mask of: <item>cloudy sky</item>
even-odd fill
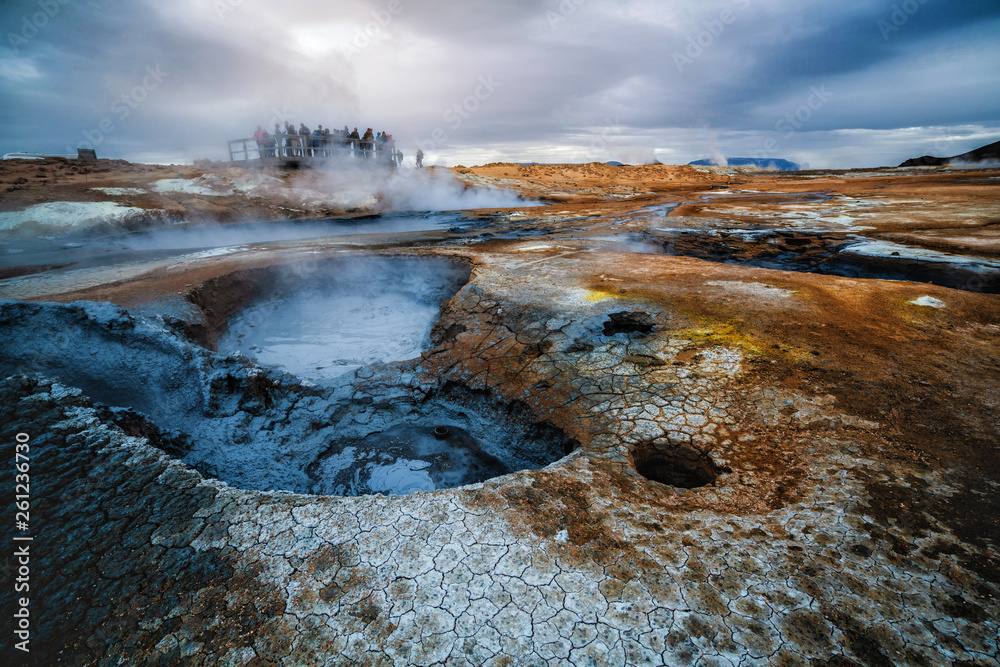
[[[683,163],[713,156],[787,158],[818,169],[892,165],[921,154],[954,155],[1000,139],[1000,0],[282,0],[3,0],[0,5],[3,45],[0,49],[0,151],[72,152],[77,147],[95,147],[99,155],[152,163],[226,157],[226,140],[251,135],[256,125],[280,120],[391,131],[409,158],[420,144],[431,162],[452,165],[504,160],[554,162],[606,161]]]

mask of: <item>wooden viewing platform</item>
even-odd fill
[[[362,148],[363,142],[338,136],[316,137],[309,135],[268,135],[267,143],[259,145],[257,139],[252,137],[228,141],[229,161],[248,166],[297,167],[340,160],[356,160],[393,167],[397,166],[395,142],[383,142],[375,141],[370,144],[371,148],[366,150]]]

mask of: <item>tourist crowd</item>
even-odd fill
[[[313,132],[302,123],[297,130],[292,123],[286,121],[283,130],[279,123],[275,123],[274,132],[270,133],[259,124],[254,135],[261,158],[286,157],[351,157],[383,161],[394,167],[402,163],[403,153],[397,150],[392,135],[385,132],[373,133],[372,128],[368,128],[362,136],[356,126],[351,132],[346,125],[342,130],[332,130],[321,125]]]

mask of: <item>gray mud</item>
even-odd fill
[[[48,377],[79,390],[89,399],[114,409],[104,413],[109,421],[136,435],[152,436],[150,440],[204,475],[245,489],[347,495],[374,493],[397,494],[476,483],[515,470],[544,467],[570,452],[576,445],[555,428],[540,422],[526,405],[503,402],[455,383],[421,384],[407,366],[377,364],[364,368],[364,388],[358,387],[358,372],[320,388],[286,373],[262,367],[242,355],[221,356],[191,342],[157,317],[134,317],[115,305],[84,302],[49,304],[4,301],[0,303],[0,327],[7,333],[0,345],[0,371],[4,376],[17,374]],[[430,446],[422,435],[443,424],[450,428],[450,438]]]
[[[217,341],[217,348],[222,354],[242,353],[262,365],[286,371],[300,378],[316,381],[326,381],[373,363],[400,361],[418,357],[431,346],[430,333],[440,314],[441,303],[453,296],[469,280],[469,267],[443,259],[408,257],[350,257],[306,266],[294,265],[271,271],[258,279],[254,298],[228,319],[228,330]]]

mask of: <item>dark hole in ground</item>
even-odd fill
[[[661,446],[651,443],[645,443],[636,447],[632,454],[636,470],[645,478],[670,486],[689,489],[710,485],[722,474],[730,471],[714,464],[706,454],[687,446]]]
[[[652,332],[655,325],[655,320],[647,313],[640,311],[628,312],[629,311],[612,313],[604,324],[603,333],[606,337],[622,333],[628,334],[635,333],[639,333],[646,334]]]

